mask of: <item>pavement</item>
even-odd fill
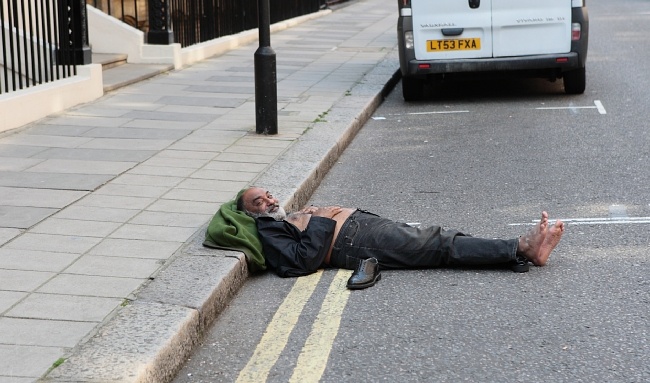
[[[209,249],[201,246],[207,224],[220,205],[232,199],[240,189],[253,184],[273,190],[289,210],[303,205],[332,165],[399,78],[396,39],[397,8],[393,0],[355,0],[320,16],[271,35],[271,44],[277,56],[278,135],[255,134],[254,55],[258,43],[245,45],[180,70],[167,72],[110,92],[100,99],[0,135],[0,382],[169,382],[200,340],[202,335],[249,275],[242,253]]]

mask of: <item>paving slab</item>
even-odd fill
[[[4,317],[41,319],[46,320],[66,320],[71,321],[94,322],[98,323],[103,320],[124,301],[120,298],[110,298],[93,296],[71,295],[52,294],[32,293],[15,306],[4,314]]]
[[[183,242],[144,240],[134,240],[126,239],[106,238],[90,250],[87,254],[92,255],[101,255],[137,258],[146,258],[166,260],[170,258],[181,246]]]
[[[2,161],[0,163],[0,171],[21,171],[32,167],[44,161],[39,159],[33,158],[22,158],[6,157],[2,157]]]
[[[25,129],[23,133],[33,135],[60,136],[76,137],[81,136],[85,133],[93,129],[93,126],[82,126],[66,125],[44,124],[35,125]]]
[[[99,149],[70,148],[66,149],[56,148],[50,148],[33,155],[34,159],[71,159],[82,160],[105,161],[128,162],[140,162],[146,160],[158,152],[151,150],[147,151],[143,150]]]
[[[46,147],[48,148],[53,147],[71,148],[76,147],[83,143],[90,141],[90,138],[78,137],[71,137],[52,135],[29,134],[29,131],[24,134],[18,134],[8,135],[0,139],[0,144],[25,146]]]
[[[102,185],[115,176],[113,175],[79,174],[51,173],[27,172],[16,172],[0,171],[0,186],[19,187],[38,189],[67,190],[80,190],[91,191]]]
[[[49,159],[43,161],[38,164],[33,166],[25,171],[45,173],[49,172],[68,173],[80,174],[117,175],[122,173],[134,167],[137,163],[133,162],[102,161],[84,160],[54,159]]]
[[[134,185],[111,183],[104,186],[96,191],[96,194],[110,195],[115,196],[124,196],[145,197],[158,198],[165,194],[171,188],[163,186]]]
[[[132,292],[136,290],[145,282],[146,278],[109,277],[100,275],[91,275],[59,274],[40,287],[36,292],[46,294],[57,294],[65,296],[74,296],[82,304],[86,304],[86,308],[94,308],[93,304],[99,304],[102,302],[87,302],[82,300],[81,297],[101,297],[123,299],[131,297]],[[93,319],[86,317],[76,317],[75,320],[86,321]],[[58,317],[62,319],[74,320],[72,317]],[[95,321],[99,321],[104,318],[96,317]],[[63,304],[68,304],[66,300]]]
[[[0,291],[0,314],[6,311],[26,297],[29,293],[25,292],[11,291]]]
[[[161,150],[167,147],[176,140],[170,139],[149,139],[127,138],[117,139],[119,138],[90,138],[76,146],[81,148],[100,149],[120,149],[143,150]]]
[[[178,213],[160,212],[144,211],[135,216],[131,221],[131,223],[139,225],[151,225],[172,226],[194,228],[199,227],[211,218],[213,214],[210,213],[206,214],[194,214]],[[206,190],[213,194],[213,190],[206,189]],[[228,194],[232,196],[232,191]]]
[[[109,235],[109,238],[134,239],[138,240],[161,241],[184,242],[188,240],[195,232],[197,228],[175,227],[152,225],[146,225],[126,224]]]
[[[40,223],[31,228],[31,233],[62,235],[86,237],[97,237],[104,238],[116,230],[122,224],[114,222],[106,222],[56,218],[51,218]]]
[[[59,347],[70,348],[75,346],[78,342],[82,340],[83,335],[93,330],[97,324],[89,322],[81,322],[42,320],[26,318],[0,318],[0,344],[27,345],[25,346],[40,345],[47,347]]]
[[[18,229],[26,229],[45,219],[59,210],[55,208],[44,208],[24,206],[0,206],[0,226],[1,230],[0,238],[0,242],[4,243],[21,233],[14,230]]]
[[[56,275],[55,273],[39,271],[4,269],[0,269],[0,290],[8,291],[29,292],[36,290],[40,286],[51,278]]]
[[[86,254],[79,258],[69,267],[64,272],[71,274],[77,274],[87,276],[106,276],[122,278],[129,278],[146,279],[152,277],[160,267],[161,263],[159,260],[142,257],[123,258],[117,255],[107,256],[92,255]]]
[[[24,250],[34,250],[58,252],[80,254],[84,253],[101,241],[100,237],[94,237],[62,235],[40,234],[27,232],[16,238],[2,247],[9,249]]]
[[[90,206],[81,206],[76,205],[72,206],[69,206],[55,214],[53,217],[63,219],[69,219],[83,221],[90,221],[111,222],[124,223],[136,215],[141,210],[121,208],[110,208]]]
[[[21,270],[42,271],[58,273],[62,271],[70,265],[73,261],[79,257],[79,254],[65,253],[46,251],[0,248],[0,264],[3,269],[12,270]]]
[[[86,195],[87,193],[82,191],[54,190],[14,187],[0,187],[0,193],[2,196],[1,205],[14,206],[44,207],[53,208],[60,208],[64,207]]]
[[[4,244],[21,234],[22,232],[19,228],[14,228],[2,227],[2,222],[0,219],[0,246]],[[3,215],[3,211],[1,207],[0,210],[0,215]],[[12,222],[13,225],[13,221],[9,221],[7,222]]]
[[[33,382],[52,366],[60,357],[66,350],[60,347],[53,347],[14,345],[0,345],[0,380],[11,382]],[[24,362],[29,360],[29,364]]]
[[[0,143],[0,157],[28,158],[32,157],[34,155],[47,149],[47,148],[23,145],[4,144]]]

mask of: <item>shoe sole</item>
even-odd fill
[[[520,273],[528,272],[529,270],[529,266],[528,262],[524,263],[517,262],[511,265],[511,269],[513,272]]]

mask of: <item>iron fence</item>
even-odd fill
[[[149,43],[164,44],[168,42],[163,32],[167,29],[166,22],[169,18],[169,26],[173,34],[173,42],[178,43],[185,47],[217,38],[256,28],[258,23],[257,14],[258,0],[85,0],[88,4],[146,33],[150,31],[160,34],[155,37],[157,41],[149,41]],[[272,23],[315,12],[326,4],[326,0],[270,0],[270,18]],[[150,20],[153,14],[154,19]]]
[[[257,8],[258,0],[170,0],[171,26],[174,36],[174,41],[184,47],[224,36],[235,34],[247,30],[257,28],[258,20]],[[277,22],[310,13],[317,12],[325,2],[325,0],[270,0],[270,15],[271,23]]]
[[[110,15],[134,27],[146,32],[148,25],[148,0],[86,0],[86,3],[109,15]]]
[[[79,27],[81,18],[85,19],[85,14],[74,4],[74,0],[0,0],[0,42],[2,51],[0,57],[0,94],[27,88],[60,79],[76,75],[77,53],[78,42],[87,41],[87,31]]]

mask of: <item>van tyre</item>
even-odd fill
[[[566,94],[580,94],[584,93],[586,85],[586,71],[585,67],[574,70],[564,72],[563,76],[564,88]]]
[[[402,85],[403,97],[405,101],[417,101],[422,99],[424,92],[424,88],[422,80],[416,78],[406,77],[402,77]]]

